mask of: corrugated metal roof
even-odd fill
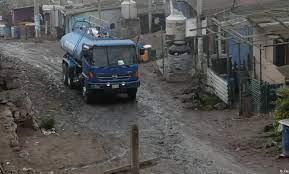
[[[94,43],[95,46],[118,46],[122,45],[124,46],[135,45],[135,43],[133,41],[129,40],[115,40],[113,39],[109,40],[105,40],[99,39],[101,40],[96,40]]]
[[[98,3],[96,2],[89,4],[78,5],[72,6],[72,8],[65,7],[67,8],[64,11],[65,14],[68,15],[73,15],[85,12],[93,11],[97,11],[98,9]],[[120,0],[104,0],[106,1],[101,1],[101,6],[102,10],[109,9],[111,9],[120,8],[121,2]]]
[[[238,7],[235,11],[239,13],[243,12],[246,13],[246,10],[265,9],[264,8],[280,7],[284,5],[284,3],[288,3],[288,0],[236,0],[236,4]],[[203,0],[203,14],[206,15],[210,15],[223,10],[230,8],[232,8],[234,4],[234,0]],[[197,0],[183,0],[186,1],[196,10],[197,2]]]

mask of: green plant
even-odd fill
[[[44,130],[49,130],[53,128],[54,128],[55,124],[55,119],[53,117],[49,116],[50,117],[45,118],[40,121],[40,126],[39,124],[40,128],[46,129]]]
[[[287,88],[283,88],[277,91],[278,98],[276,102],[276,107],[274,113],[274,127],[277,128],[279,124],[278,122],[281,120],[285,119],[289,119],[289,88],[285,87]]]

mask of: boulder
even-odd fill
[[[19,145],[18,137],[16,133],[17,127],[17,126],[14,121],[12,113],[9,108],[10,107],[4,106],[6,107],[1,106],[3,107],[0,107],[0,130],[3,135],[1,135],[1,139],[3,140],[6,145],[10,145],[11,147],[15,147]]]
[[[225,103],[221,102],[222,103],[219,103],[215,105],[214,106],[215,109],[218,110],[224,110],[228,107],[227,106]]]
[[[18,80],[14,79],[12,79],[4,81],[6,82],[6,85],[5,86],[7,90],[17,89],[19,87],[19,83]]]

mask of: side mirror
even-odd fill
[[[83,45],[82,52],[83,50],[83,56],[86,57],[91,57],[92,55],[92,53],[91,46],[87,45]]]
[[[144,48],[140,48],[140,52],[139,53],[140,55],[144,55],[145,53],[145,49]]]

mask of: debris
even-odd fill
[[[5,81],[6,85],[6,89],[8,90],[17,89],[19,86],[19,82],[15,79],[10,79],[12,80],[7,80]]]
[[[54,130],[45,130],[43,129],[41,130],[44,135],[47,136],[54,134],[56,134],[56,131]]]

